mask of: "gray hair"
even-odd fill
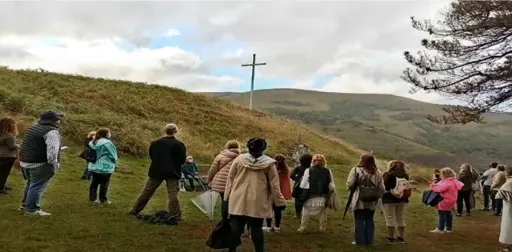
[[[164,130],[165,134],[170,136],[176,134],[178,130],[178,128],[175,123],[171,123],[167,124],[164,128]]]

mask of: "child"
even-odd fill
[[[276,161],[276,166],[278,173],[281,193],[286,201],[292,199],[291,192],[291,186],[289,174],[289,169],[286,162],[286,157],[281,154],[277,154],[274,158]],[[280,232],[280,225],[282,217],[282,211],[285,209],[282,207],[277,207],[273,204],[273,208],[275,220],[275,227],[272,227],[272,218],[267,218],[266,222],[268,226],[263,228],[264,231],[273,232]]]
[[[433,182],[429,187],[435,192],[440,193],[443,199],[437,206],[439,219],[438,227],[430,232],[433,233],[445,233],[443,232],[451,233],[453,225],[453,210],[456,204],[459,190],[461,190],[464,184],[455,178],[455,172],[451,168],[447,167],[440,170],[440,179],[442,180],[437,183]]]
[[[433,180],[432,182],[436,184],[440,182],[441,181],[440,174],[440,170],[438,169],[434,169]]]
[[[97,192],[99,186],[99,199],[101,204],[111,204],[107,197],[108,188],[111,176],[114,171],[118,161],[118,158],[116,146],[110,141],[111,135],[110,130],[103,128],[98,130],[94,138],[94,140],[89,143],[90,148],[96,152],[96,162],[88,162],[88,169],[91,174],[92,178],[89,191],[89,199],[91,204],[95,203],[98,197]]]

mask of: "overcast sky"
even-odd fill
[[[403,58],[403,50],[420,50],[420,40],[426,36],[411,27],[410,17],[427,18],[439,18],[439,14],[450,2],[445,0],[358,1],[239,1],[97,2],[0,2],[0,64],[12,68],[41,68],[52,71],[163,84],[192,91],[247,91],[250,87],[250,68],[241,68],[241,64],[251,62],[253,53],[257,53],[257,60],[268,64],[257,68],[255,88],[299,88],[333,92],[386,93],[404,96],[428,102],[454,103],[435,94],[407,94],[410,86],[400,79],[401,72],[407,64]]]

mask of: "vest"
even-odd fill
[[[25,134],[20,150],[20,161],[26,163],[48,163],[47,154],[47,146],[44,139],[45,134],[52,130],[58,130],[57,126],[46,124],[39,124],[39,123],[30,127]]]
[[[329,192],[329,185],[331,181],[331,178],[330,174],[329,169],[325,168],[324,168],[313,167],[309,168],[309,198],[324,196],[328,194]]]

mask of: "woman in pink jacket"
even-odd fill
[[[456,204],[459,190],[461,190],[464,184],[456,179],[454,171],[450,168],[443,168],[440,172],[441,181],[437,183],[431,183],[430,188],[435,192],[440,193],[443,199],[437,206],[439,219],[438,227],[430,232],[433,233],[445,233],[443,232],[451,233],[452,231],[453,217],[452,210]]]

